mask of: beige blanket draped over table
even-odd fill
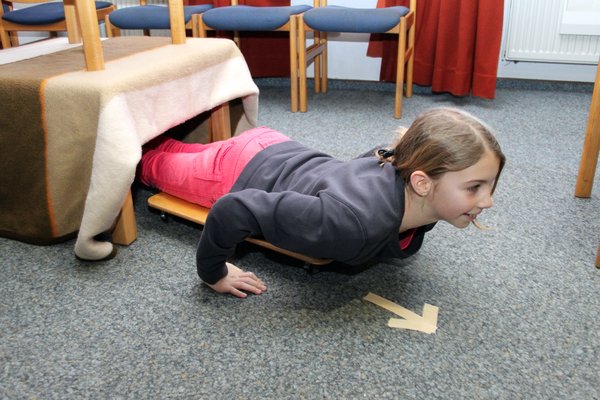
[[[112,243],[96,241],[95,236],[106,231],[113,225],[135,175],[136,166],[141,156],[141,145],[169,129],[193,117],[234,99],[242,99],[247,127],[256,125],[258,106],[258,89],[252,80],[246,62],[233,42],[225,39],[200,39],[188,38],[185,44],[172,45],[167,37],[123,37],[103,41],[105,70],[90,72],[86,71],[81,47],[62,51],[0,66],[0,235],[32,243],[49,244],[77,235],[75,254],[84,259],[101,259],[112,252]]]

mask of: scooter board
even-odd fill
[[[204,225],[208,216],[210,209],[181,199],[163,192],[151,196],[148,200],[148,205],[165,213],[185,219],[201,225]],[[248,237],[245,240],[249,242],[268,249],[302,261],[308,264],[318,266],[325,265],[330,263],[334,260],[329,259],[317,258],[308,256],[298,253],[280,248],[264,240],[257,238]]]

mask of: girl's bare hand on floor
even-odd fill
[[[251,272],[244,271],[232,264],[227,262],[228,274],[220,280],[214,284],[206,284],[214,290],[220,293],[229,293],[240,298],[246,298],[248,292],[258,295],[267,290],[266,285]]]

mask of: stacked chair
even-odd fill
[[[3,48],[8,48],[14,45],[18,45],[18,40],[15,32],[24,31],[41,31],[50,32],[51,36],[55,36],[59,32],[67,32],[70,44],[80,42],[81,38],[79,29],[76,23],[72,26],[68,26],[68,21],[75,20],[76,13],[74,0],[67,0],[63,2],[56,2],[48,0],[3,0],[3,7],[0,8],[0,37]],[[96,17],[99,22],[104,21],[104,17],[116,9],[113,3],[106,1],[95,1]],[[34,4],[24,8],[18,9],[13,8],[14,3],[23,3]]]
[[[238,5],[237,0],[231,0],[231,6],[215,8],[206,12],[198,19],[199,23],[198,29],[200,37],[206,37],[209,30],[234,32],[234,39],[239,46],[239,32],[245,32],[252,31],[256,32],[281,31],[289,32],[290,46],[290,75],[291,109],[292,113],[298,111],[298,59],[296,21],[296,17],[313,8],[309,5],[287,6],[289,7],[253,6]],[[314,0],[316,6],[320,0]]]
[[[239,46],[239,32],[250,31],[288,31],[290,40],[290,76],[291,112],[307,112],[307,67],[312,63],[314,67],[315,93],[327,92],[327,36],[328,32],[345,33],[372,33],[394,35],[398,37],[398,58],[396,70],[396,80],[394,118],[400,118],[402,114],[402,103],[404,91],[404,85],[406,81],[406,97],[412,96],[416,10],[416,0],[410,0],[409,7],[400,6],[369,9],[365,9],[327,5],[327,0],[314,0],[312,6],[302,5],[283,7],[261,7],[238,5],[238,0],[231,0],[231,6],[214,8],[203,13],[198,19],[198,33],[200,37],[206,37],[209,30],[226,31],[234,32],[234,39]],[[307,32],[313,33],[313,39],[307,41]]]
[[[315,7],[298,16],[298,28],[299,74],[299,93],[300,111],[304,113],[307,109],[307,85],[306,70],[311,61],[314,65],[315,87],[315,93],[327,91],[327,32],[374,33],[396,35],[398,39],[398,58],[396,72],[396,84],[394,114],[394,118],[400,118],[402,113],[402,106],[404,79],[406,73],[406,96],[410,97],[412,93],[413,65],[414,55],[416,8],[416,0],[410,0],[409,8],[401,6],[370,9],[363,9],[326,5],[326,0],[321,0],[320,7]],[[306,32],[313,32],[314,37],[311,44],[307,46],[306,37]]]
[[[120,36],[120,29],[135,30],[143,30],[145,36],[150,36],[150,30],[170,30],[170,19],[169,10],[167,5],[148,5],[146,0],[140,0],[139,6],[126,7],[115,11],[106,16],[106,28],[108,37]],[[197,29],[198,23],[196,19],[201,14],[214,7],[210,4],[183,6],[185,27],[192,30],[192,36],[197,38],[198,34]]]

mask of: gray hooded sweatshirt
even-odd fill
[[[314,257],[331,259],[351,265],[360,265],[373,258],[405,258],[417,252],[421,246],[424,236],[435,224],[426,225],[415,230],[407,248],[401,249],[399,242],[406,233],[398,234],[404,211],[404,183],[391,164],[380,165],[373,151],[350,161],[342,161],[293,141],[273,145],[259,152],[246,166],[229,193],[218,200],[211,209],[202,232],[197,250],[197,267],[200,278],[206,283],[214,284],[227,274],[226,259],[234,252],[236,245],[249,236],[262,238],[278,247]]]

